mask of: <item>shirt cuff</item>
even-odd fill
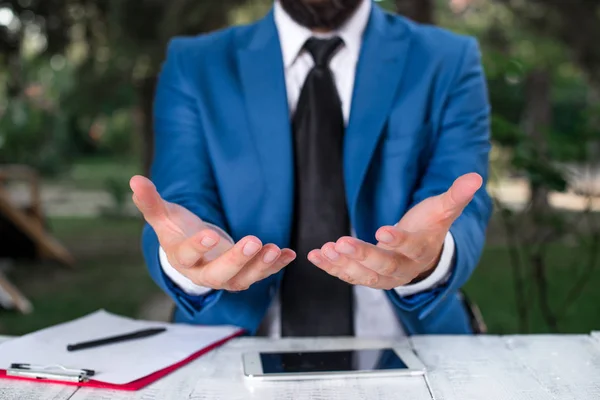
[[[426,278],[419,282],[395,288],[395,290],[399,296],[404,297],[416,294],[428,290],[445,283],[451,274],[455,250],[455,243],[452,235],[449,231],[445,238],[442,252],[439,263],[433,272]]]
[[[212,291],[213,289],[197,285],[174,268],[170,263],[164,250],[161,245],[159,248],[159,258],[161,267],[168,278],[185,293],[192,296],[200,296],[205,295]],[[220,228],[214,225],[208,223],[204,223],[210,228],[216,231],[225,239],[231,243],[233,243],[233,239],[224,231]],[[218,255],[212,254],[210,250],[205,256],[209,259],[215,258]]]
[[[208,294],[212,289],[205,287],[197,285],[178,271],[170,264],[168,260],[165,252],[161,246],[159,249],[159,258],[161,267],[166,275],[170,278],[172,282],[187,294],[194,296],[199,296]]]

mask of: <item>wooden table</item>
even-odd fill
[[[382,399],[441,400],[577,400],[600,399],[600,331],[587,335],[474,336],[417,336],[403,341],[399,345],[411,347],[428,367],[427,377],[389,378],[294,382],[260,383],[250,384],[243,379],[240,358],[241,352],[253,350],[304,350],[313,348],[334,349],[350,346],[373,347],[383,342],[349,339],[288,339],[277,341],[253,338],[238,339],[212,352],[139,392],[110,391],[4,380],[0,382],[0,400],[178,400],[231,399],[292,400],[317,399],[321,400]]]

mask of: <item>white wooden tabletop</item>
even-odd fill
[[[307,399],[430,400],[577,400],[600,399],[600,331],[587,335],[469,336],[418,336],[393,345],[411,347],[428,367],[427,377],[342,379],[322,381],[285,382],[250,384],[242,376],[241,352],[260,350],[289,350],[330,349],[354,347],[373,347],[393,344],[379,341],[348,339],[285,339],[276,341],[254,338],[237,339],[197,360],[163,379],[137,392],[112,391],[35,383],[0,380],[0,400],[192,400],[225,399],[303,400]]]

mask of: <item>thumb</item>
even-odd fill
[[[443,214],[451,220],[458,218],[464,209],[470,202],[473,198],[476,192],[482,187],[483,181],[482,177],[476,173],[468,173],[457,178],[449,189],[439,197]]]
[[[165,202],[159,194],[154,184],[148,179],[142,176],[134,176],[130,181],[130,186],[133,192],[132,198],[136,206],[143,215],[146,220],[152,227],[156,229],[160,223],[164,221],[167,217],[167,208]]]

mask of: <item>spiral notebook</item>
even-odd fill
[[[137,390],[157,380],[232,339],[243,334],[244,330],[231,326],[200,326],[143,321],[122,317],[101,310],[78,319],[38,331],[0,344],[0,378],[36,380],[42,383],[47,382],[125,390]],[[137,339],[71,352],[67,351],[67,345],[155,327],[167,328],[163,333],[141,339]],[[20,373],[16,366],[27,365],[26,373]]]

